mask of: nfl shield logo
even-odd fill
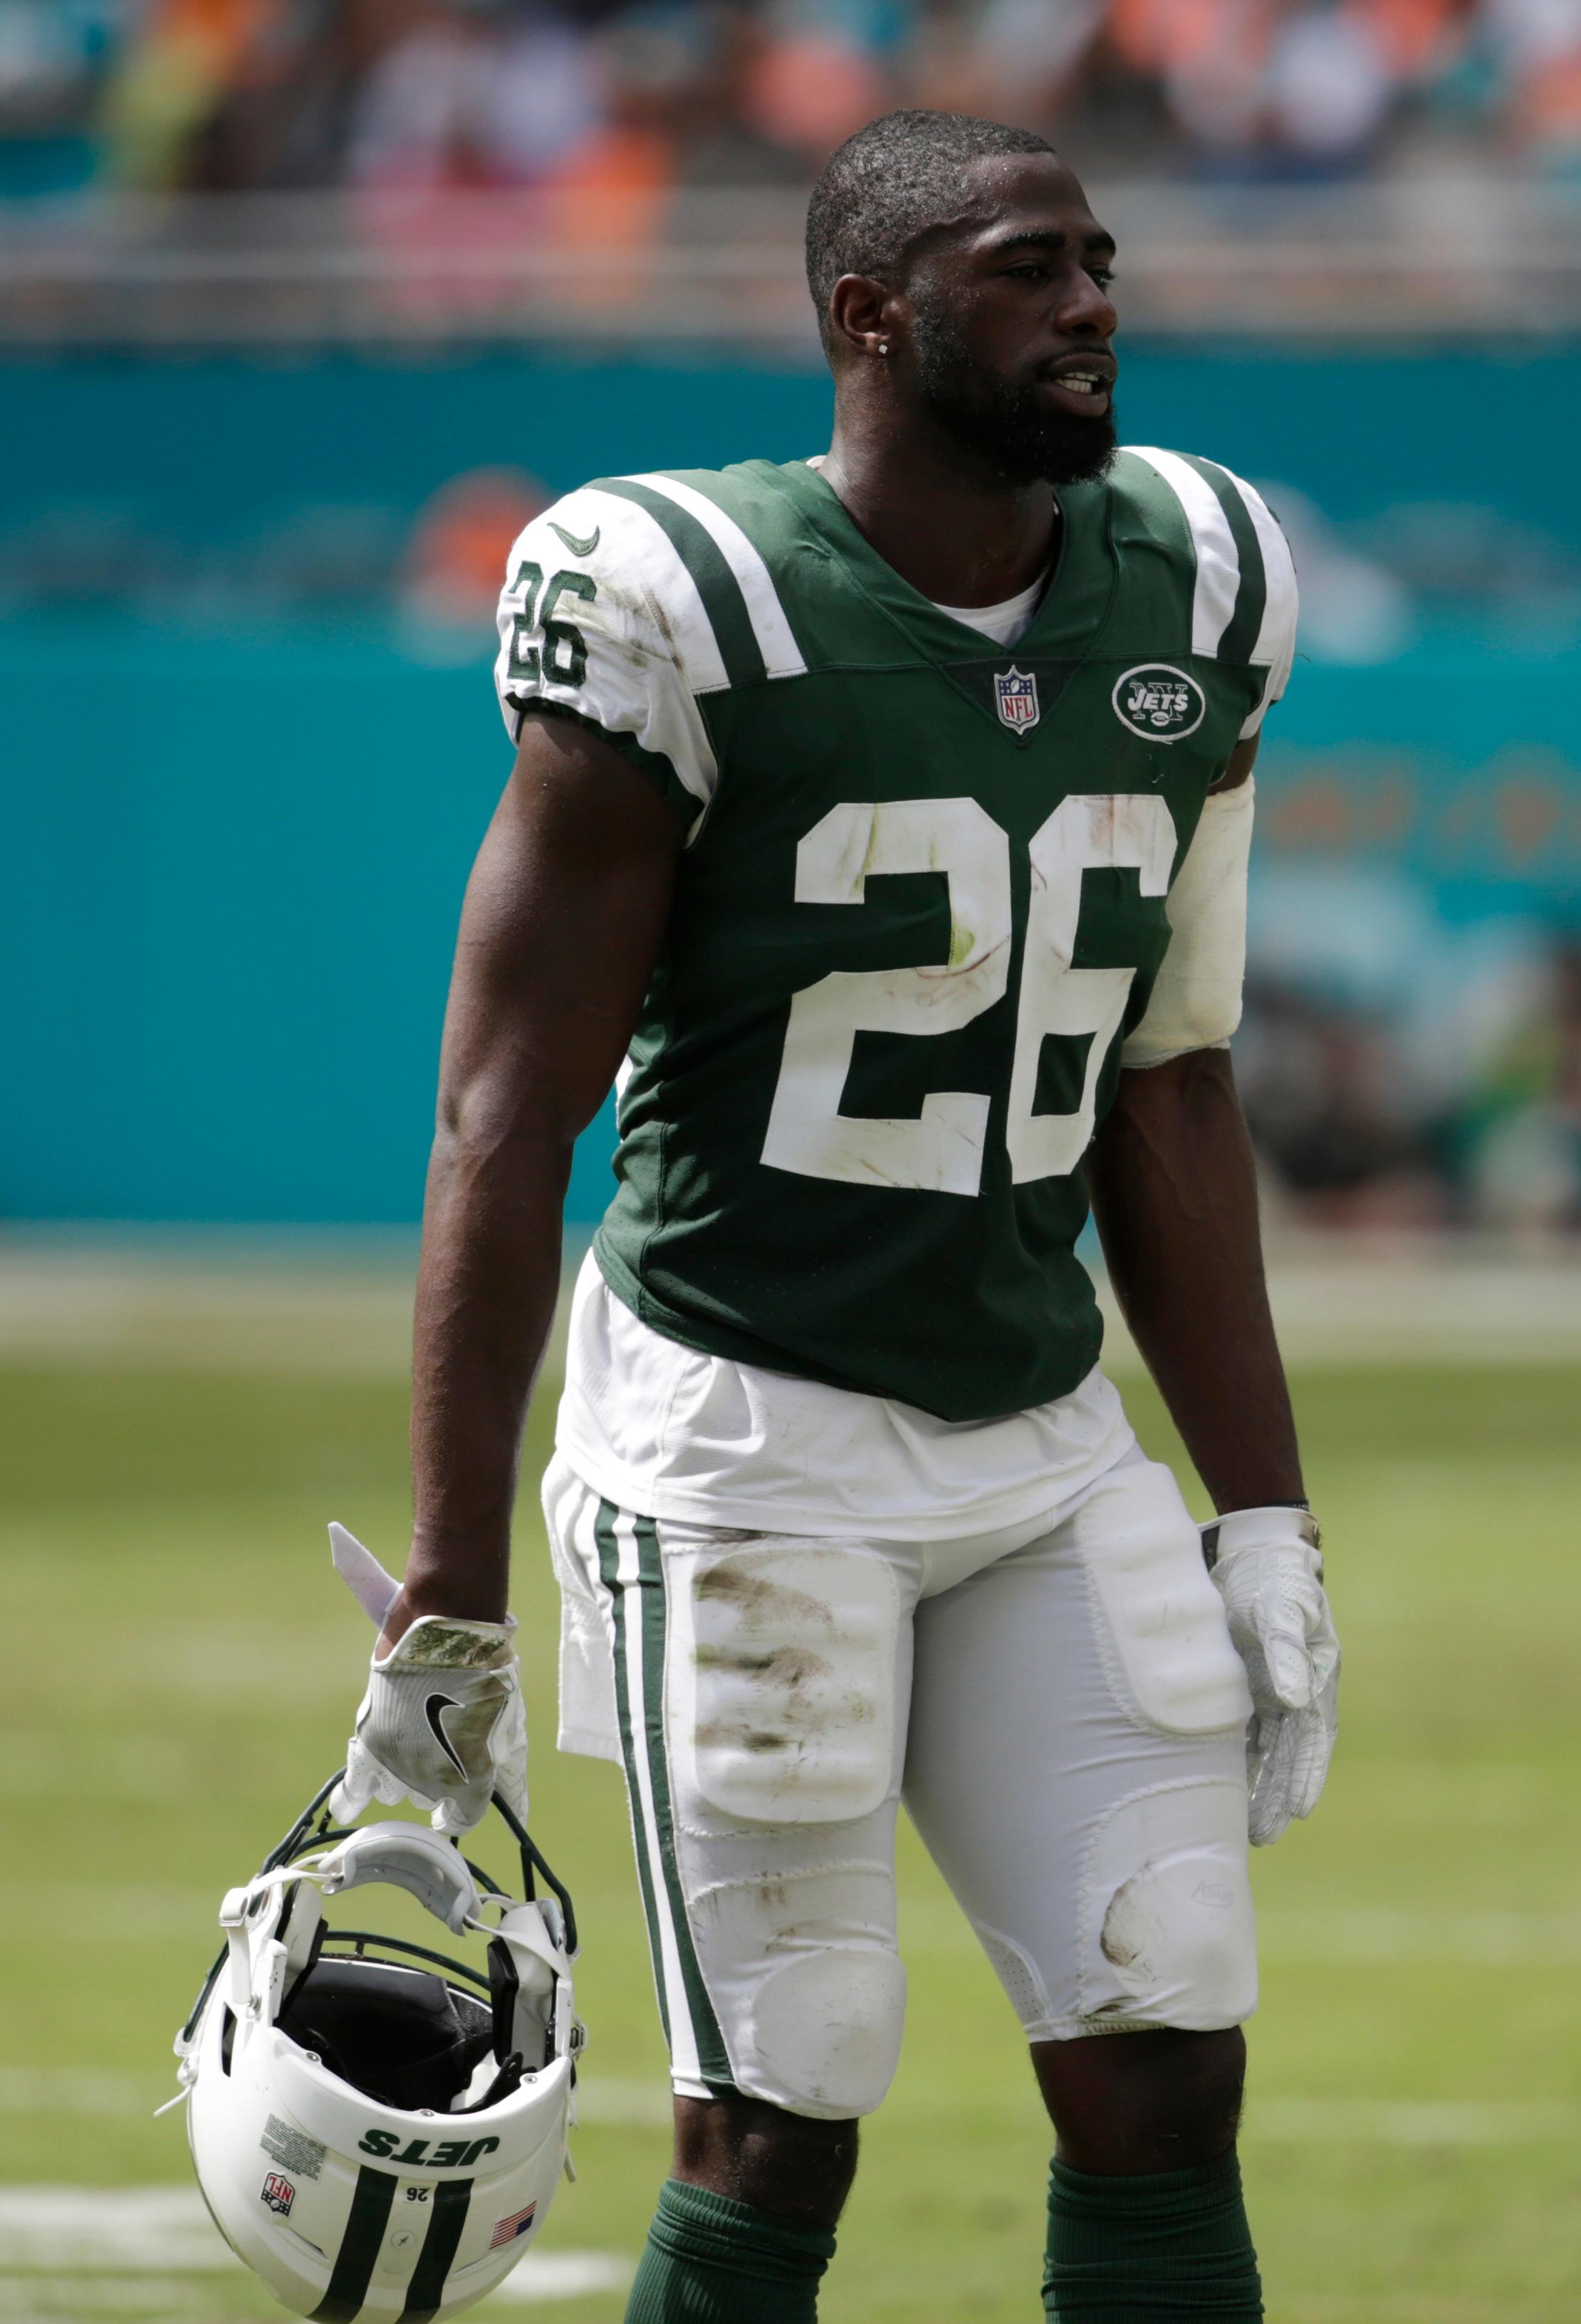
[[[1040,715],[1035,676],[1022,674],[1013,665],[1007,672],[994,675],[994,683],[998,713],[1002,722],[1011,728],[1031,728],[1038,723]]]
[[[293,2203],[295,2190],[291,2181],[282,2174],[271,2173],[265,2178],[260,2198],[271,2209],[282,2216],[289,2215]]]

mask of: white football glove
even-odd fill
[[[496,1789],[524,1824],[527,1814],[527,1737],[519,1665],[512,1640],[513,1617],[502,1623],[429,1616],[413,1622],[388,1655],[371,1663],[369,1682],[347,1748],[346,1774],[328,1801],[331,1815],[349,1822],[374,1799],[391,1806],[408,1799],[430,1813],[433,1829],[450,1836],[462,1835],[482,1821]],[[330,1525],[332,1554],[337,1569],[380,1629],[400,1587],[362,1545],[338,1525]]]
[[[1308,1817],[1321,1794],[1335,1743],[1340,1650],[1324,1587],[1318,1527],[1309,1512],[1298,1508],[1271,1507],[1232,1513],[1202,1528],[1205,1555],[1225,1608],[1232,1642],[1245,1666],[1253,1704],[1247,1739],[1250,1840],[1258,1847],[1276,1841],[1292,1820]]]

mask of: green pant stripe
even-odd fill
[[[766,678],[766,666],[740,585],[717,542],[699,521],[669,497],[633,480],[600,478],[590,489],[621,497],[643,509],[664,530],[698,587],[731,687],[759,683]]]
[[[619,1545],[615,1533],[615,1508],[601,1499],[595,1525],[601,1577],[611,1597],[614,1612],[613,1630],[616,1702],[640,1888],[645,1914],[660,2012],[667,2043],[670,2037],[669,2006],[662,1968],[662,1953],[635,1766],[635,1745],[631,1724],[624,1613],[624,1586],[618,1575]]]
[[[704,1982],[692,1938],[677,1861],[663,1721],[666,1603],[656,1527],[652,1518],[639,1516],[633,1519],[643,1596],[643,1688],[650,1778],[661,1858],[685,1988],[703,2080],[727,2084],[732,2079],[719,2025]]]
[[[1240,578],[1233,614],[1219,641],[1216,657],[1226,663],[1248,664],[1261,631],[1267,597],[1266,577],[1261,546],[1252,517],[1233,479],[1215,464],[1192,455],[1180,455],[1212,489],[1233,535],[1239,563]]]

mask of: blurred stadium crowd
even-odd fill
[[[1563,174],[1581,169],[1581,0],[0,0],[0,196],[49,195],[88,187],[200,190],[541,189],[659,196],[674,186],[799,183],[846,134],[887,106],[910,103],[980,111],[1067,135],[1113,167],[1232,181],[1318,181],[1452,163]]]

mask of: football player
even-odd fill
[[[811,2319],[858,2144],[896,2065],[906,1986],[895,1933],[893,1825],[902,1798],[1022,2020],[1056,2135],[1043,2297],[1059,2319],[1262,2314],[1234,2149],[1256,1975],[1246,1851],[1313,1809],[1332,1747],[1337,1654],[1262,1277],[1253,1162],[1226,1051],[1239,1012],[1253,755],[1292,659],[1297,591],[1285,539],[1255,491],[1207,458],[1115,444],[1113,243],[1070,171],[1037,135],[961,116],[910,111],[873,123],[834,154],[810,198],[808,272],[837,392],[832,447],[820,458],[597,480],[529,524],[510,556],[497,678],[517,764],[472,874],[455,964],[417,1303],[414,1537],[400,1596],[364,1589],[383,1626],[344,1803],[407,1794],[463,1830],[497,1780],[522,1784],[519,1698],[506,1614],[508,1531],[524,1407],[554,1314],[570,1153],[619,1069],[617,1188],[578,1285],[546,1515],[562,1596],[560,1745],[623,1761],[675,2096],[675,2152],[627,2316],[784,2324]],[[1170,1471],[1145,1457],[1099,1364],[1100,1315],[1075,1246],[1091,1203],[1123,1308],[1220,1517],[1199,1532]]]

